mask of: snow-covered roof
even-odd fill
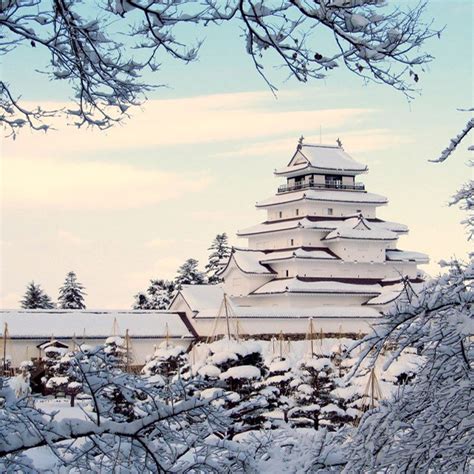
[[[263,275],[272,275],[275,273],[269,267],[261,263],[261,261],[265,256],[264,252],[249,249],[237,248],[234,247],[230,258],[226,267],[223,268],[220,272],[221,275],[225,274],[226,270],[232,265],[232,261],[239,269],[239,270],[246,274]]]
[[[319,190],[307,189],[309,190],[290,192],[279,194],[263,200],[256,203],[256,207],[262,208],[303,200],[309,200],[327,202],[341,202],[363,204],[385,205],[389,200],[385,197],[377,194],[357,191],[337,190],[327,190],[323,189]]]
[[[349,318],[379,318],[381,314],[374,308],[366,306],[315,306],[311,308],[295,308],[273,307],[256,307],[258,306],[248,307],[234,306],[233,308],[236,317],[240,319],[264,318],[286,319],[290,318],[297,319],[320,318],[330,318],[334,317]]]
[[[311,293],[352,294],[377,295],[381,293],[381,286],[377,283],[372,284],[364,283],[355,283],[357,282],[348,283],[335,280],[326,280],[292,277],[294,278],[275,279],[263,285],[251,293],[253,295],[259,295],[285,293]]]
[[[357,162],[340,147],[336,145],[308,144],[300,143],[294,155],[286,167],[276,170],[274,174],[288,176],[295,175],[302,171],[306,172],[313,170],[317,172],[329,171],[336,172],[344,172],[348,174],[359,174],[367,171],[367,166]]]
[[[384,287],[381,294],[369,300],[365,305],[370,306],[382,306],[387,305],[394,302],[401,297],[407,297],[407,293],[412,293],[419,294],[423,289],[425,285],[425,282],[417,280],[413,281],[401,281],[389,286]]]
[[[390,241],[397,240],[399,235],[380,226],[377,228],[367,221],[363,216],[359,216],[359,217],[348,219],[327,235],[323,240],[337,240],[342,239],[365,240]]]
[[[118,326],[119,334],[124,335],[128,328],[130,337],[137,337],[156,338],[165,337],[168,329],[170,337],[191,338],[191,334],[180,314],[174,312],[158,311],[145,311],[135,310],[131,311],[55,310],[0,310],[2,331],[6,322],[11,339],[20,338],[63,338],[106,338],[112,335],[114,326]]]
[[[183,285],[180,291],[181,294],[190,307],[193,312],[197,312],[201,314],[210,314],[215,316],[218,312],[224,297],[224,292],[222,283],[215,285]]]
[[[425,263],[429,263],[429,259],[428,255],[419,252],[398,250],[399,249],[386,249],[386,257],[388,261],[410,262]]]
[[[261,261],[262,263],[266,263],[268,264],[276,261],[285,260],[296,258],[301,259],[314,259],[335,260],[339,259],[335,254],[328,249],[324,248],[317,248],[310,250],[306,250],[302,248],[296,248],[293,250],[289,250],[272,252],[266,255]]]
[[[257,234],[284,231],[301,228],[312,229],[319,231],[329,231],[337,229],[341,227],[355,225],[358,221],[358,217],[350,216],[346,218],[330,219],[326,220],[313,216],[302,217],[295,219],[289,219],[281,221],[274,221],[266,222],[249,227],[242,230],[238,231],[237,235],[241,237]],[[374,219],[370,220],[364,219],[372,229],[380,231],[388,231],[403,234],[408,232],[408,228],[405,225],[392,222],[388,222]]]

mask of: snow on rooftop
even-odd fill
[[[284,193],[276,195],[258,202],[257,201],[256,207],[265,207],[297,201],[305,199],[310,200],[326,202],[340,202],[381,205],[386,204],[388,201],[386,197],[374,193],[364,192],[359,192],[339,190],[333,190],[321,189],[319,190],[309,189],[307,190]]]
[[[130,337],[165,337],[167,328],[171,337],[183,337],[187,338],[192,336],[178,313],[174,313],[162,311],[119,311],[113,310],[109,311],[75,310],[0,310],[1,326],[7,323],[10,337],[15,338],[29,337],[34,338],[40,338],[63,337],[72,338],[73,336],[80,337],[106,338],[112,335],[115,320],[118,326],[120,335],[124,335],[128,328]]]
[[[272,274],[273,272],[267,267],[261,264],[260,262],[265,256],[264,252],[255,251],[251,250],[234,248],[234,251],[232,257],[235,261],[237,265],[243,272],[253,274]]]
[[[380,318],[380,312],[373,308],[365,306],[315,306],[311,308],[255,307],[241,307],[234,307],[236,317],[240,319],[259,317],[263,319],[268,318],[280,319],[278,318],[297,318],[301,319],[334,317],[349,318]]]
[[[216,313],[219,309],[222,303],[224,296],[223,284],[218,284],[216,285],[182,285],[182,289],[180,291],[182,295],[190,307],[192,311],[207,312]]]
[[[277,260],[284,260],[292,258],[311,259],[324,259],[337,260],[338,258],[329,251],[321,248],[312,250],[305,250],[301,248],[295,248],[295,250],[279,251],[274,252],[265,255],[265,257],[260,261],[263,263],[273,262]]]
[[[288,279],[275,279],[267,283],[255,290],[252,294],[256,295],[280,293],[328,293],[351,294],[380,294],[381,288],[379,284],[364,284],[344,283],[336,281],[306,281],[296,278],[290,278]]]
[[[300,144],[290,163],[285,167],[275,171],[276,175],[287,174],[309,167],[324,170],[345,171],[353,173],[362,173],[367,171],[367,166],[357,162],[339,146],[332,145]]]
[[[399,261],[403,262],[410,261],[420,263],[429,263],[429,258],[426,254],[419,252],[409,251],[405,251],[393,249],[387,249],[386,254],[387,260],[392,261]]]
[[[348,239],[367,240],[395,240],[398,238],[397,234],[381,227],[376,228],[361,216],[354,218],[348,219],[341,224],[334,230],[327,235],[324,240]]]

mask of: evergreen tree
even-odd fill
[[[51,299],[41,288],[39,284],[35,284],[33,281],[28,284],[24,297],[21,301],[21,307],[24,309],[51,309],[55,307],[55,306]]]
[[[150,280],[150,285],[145,292],[140,292],[135,295],[135,301],[132,309],[141,310],[167,310],[174,295],[175,287],[174,282],[161,279]]]
[[[150,285],[147,290],[148,298],[148,309],[159,310],[164,310],[168,309],[172,299],[174,295],[175,287],[174,282],[166,280],[160,279],[156,279],[154,280],[150,280]]]
[[[198,269],[198,262],[196,259],[190,258],[183,265],[179,267],[175,281],[176,288],[179,289],[185,284],[197,285],[205,283],[205,274]]]
[[[86,307],[84,303],[84,296],[85,294],[83,285],[78,282],[75,272],[72,271],[67,274],[65,281],[63,285],[59,291],[59,299],[58,297],[59,304],[62,309],[85,309]]]
[[[144,310],[149,309],[149,303],[147,295],[143,292],[139,292],[134,296],[135,300],[133,305],[133,309],[136,310]]]
[[[208,279],[209,284],[216,284],[221,282],[222,280],[217,274],[220,269],[222,268],[222,264],[228,259],[231,253],[231,250],[228,244],[228,238],[226,232],[221,234],[217,234],[209,249],[211,252],[209,256],[208,264],[206,266],[206,272]]]

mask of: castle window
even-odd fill
[[[282,211],[279,211],[279,218],[282,218]]]
[[[290,242],[290,246],[294,246],[294,239],[291,239]]]
[[[333,208],[328,208],[327,210],[327,214],[329,215],[333,215]]]
[[[299,216],[299,209],[297,209],[295,210],[296,216]]]
[[[285,272],[287,278],[289,275],[289,270],[287,270]]]

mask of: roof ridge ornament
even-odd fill
[[[343,145],[342,142],[339,137],[338,137],[336,141],[337,144],[339,148],[343,149]]]
[[[301,135],[298,141],[297,151],[298,150],[299,152],[303,146],[304,137],[305,136]]]

